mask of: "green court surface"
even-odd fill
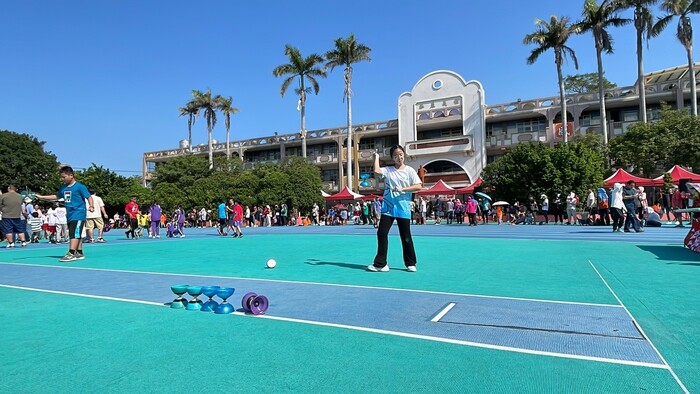
[[[677,243],[623,242],[612,240],[582,241],[574,238],[511,239],[507,227],[500,237],[463,236],[431,235],[429,228],[414,236],[419,262],[417,274],[402,269],[399,237],[390,237],[390,273],[373,273],[363,270],[373,259],[376,243],[373,231],[312,233],[250,229],[243,239],[214,237],[209,230],[193,231],[189,238],[127,241],[112,232],[107,244],[85,246],[87,259],[66,265],[56,261],[65,251],[64,246],[0,250],[0,319],[4,324],[0,392],[195,392],[227,390],[237,392],[590,392],[613,393],[642,392],[667,393],[700,392],[700,258]],[[624,305],[666,363],[658,367],[532,353],[347,328],[275,319],[275,306],[284,307],[284,299],[271,299],[270,318],[239,315],[216,315],[119,300],[120,294],[110,294],[114,299],[85,297],[81,291],[47,292],[31,281],[49,279],[26,277],[26,284],[5,280],[2,269],[22,270],[28,266],[55,266],[56,282],[87,267],[108,272],[131,271],[202,276],[200,285],[236,284],[243,278],[265,279],[280,283],[301,282],[349,285],[354,289],[385,288],[575,303]],[[378,300],[366,304],[367,313],[393,309]],[[277,259],[277,269],[264,269],[267,258]],[[237,289],[231,304],[238,305],[245,289]],[[105,283],[89,283],[85,289],[100,288]],[[158,302],[167,303],[174,297],[171,293]],[[124,287],[141,285],[127,282]]]

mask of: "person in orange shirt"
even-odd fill
[[[501,207],[500,205],[495,207],[497,219],[497,221],[499,225],[502,224],[502,218],[503,214],[502,205]]]

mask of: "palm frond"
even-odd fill
[[[569,57],[571,58],[574,63],[575,69],[578,69],[579,67],[577,59],[575,53],[573,49],[567,46],[562,46],[562,54],[564,58]]]
[[[311,84],[316,95],[318,95],[320,88],[317,80],[312,76],[308,74],[307,73],[306,78]]]
[[[285,93],[290,84],[296,79],[297,75],[292,75],[284,80],[282,85],[280,91],[281,96],[284,96]]]
[[[672,20],[674,16],[675,15],[666,15],[666,16],[659,18],[652,28],[651,31],[652,36],[656,37],[657,36],[665,29]]]

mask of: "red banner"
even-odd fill
[[[554,123],[554,129],[555,137],[558,138],[563,138],[562,125],[561,121],[558,123]],[[574,133],[574,123],[572,122],[567,122],[567,126],[566,128],[568,137],[573,137]]]
[[[691,229],[688,234],[685,238],[684,243],[689,249],[695,252],[700,252],[700,221],[693,220]]]

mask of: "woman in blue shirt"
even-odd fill
[[[394,166],[380,167],[378,154],[374,152],[374,172],[385,179],[385,189],[382,202],[381,215],[377,232],[378,244],[377,254],[372,265],[368,266],[369,271],[389,272],[389,267],[387,263],[388,233],[394,221],[397,221],[403,249],[403,259],[408,271],[416,272],[416,257],[410,229],[411,215],[410,206],[413,192],[421,190],[423,186],[421,181],[414,169],[405,165],[405,150],[399,145],[393,145],[390,150],[390,154],[394,162]]]

